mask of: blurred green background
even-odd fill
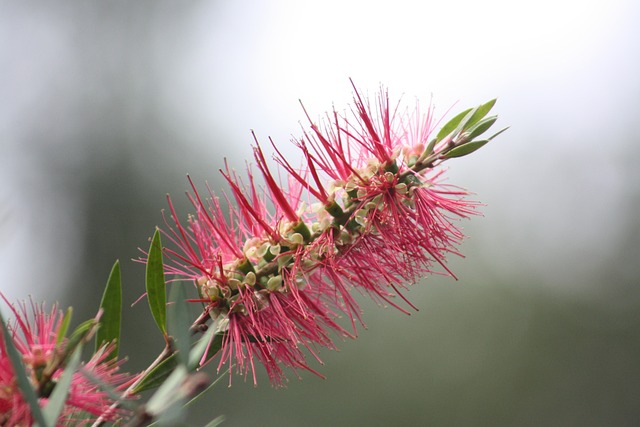
[[[225,382],[201,400],[189,419],[196,425],[224,413],[227,426],[368,426],[479,425],[498,426],[637,425],[640,421],[640,191],[638,127],[640,91],[640,8],[636,1],[438,2],[323,1],[166,1],[0,2],[0,290],[13,300],[28,297],[74,306],[77,322],[94,314],[113,260],[121,259],[128,303],[143,293],[144,267],[132,262],[162,219],[166,193],[171,193],[186,217],[186,172],[202,187],[223,188],[218,171],[225,158],[240,171],[250,154],[251,128],[264,140],[270,134],[290,156],[289,135],[299,133],[300,98],[314,118],[333,108],[344,110],[352,95],[348,77],[371,95],[384,83],[393,99],[433,101],[441,115],[456,101],[458,110],[498,97],[499,122],[512,128],[477,154],[448,163],[450,182],[468,188],[484,204],[483,215],[463,223],[469,238],[462,249],[467,258],[450,260],[459,280],[429,276],[407,294],[421,310],[408,316],[361,298],[367,327],[356,341],[338,342],[340,352],[322,351],[324,380],[305,373],[301,382],[293,376],[286,390],[273,390],[262,375],[258,388],[236,376],[230,389]],[[149,363],[162,346],[144,302],[126,310],[122,352],[131,356],[126,368],[133,372]]]

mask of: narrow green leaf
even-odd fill
[[[424,152],[421,157],[424,158],[432,154],[436,143],[438,142],[438,139],[437,138],[433,138],[428,144]]]
[[[476,108],[471,109],[463,118],[458,125],[453,131],[452,133],[453,137],[454,138],[462,132],[469,127],[469,123],[471,120],[475,115],[479,107],[474,107]]]
[[[230,369],[230,368],[220,374],[216,380],[211,382],[211,384],[207,385],[209,386],[196,395],[190,400],[186,404],[185,406],[188,407],[192,405],[202,397],[203,397],[205,393],[214,388],[228,373]]]
[[[45,418],[39,405],[37,396],[26,374],[25,368],[22,362],[21,357],[14,344],[10,333],[4,321],[2,314],[0,312],[0,324],[2,329],[3,341],[5,346],[6,352],[9,357],[17,383],[24,399],[28,404],[31,411],[31,414],[37,424],[42,427],[53,427],[55,423],[51,424],[47,423]]]
[[[69,392],[74,373],[75,373],[80,363],[80,357],[82,349],[82,345],[79,345],[74,351],[70,358],[69,363],[65,366],[64,371],[54,388],[43,410],[43,414],[49,425],[56,425],[59,416],[62,411]]]
[[[222,424],[225,420],[225,419],[224,415],[220,415],[213,420],[208,423],[205,427],[216,427]]]
[[[156,323],[161,332],[166,336],[167,331],[166,326],[166,287],[164,277],[162,250],[160,232],[156,228],[149,250],[146,271],[146,287],[147,297],[151,312]]]
[[[103,312],[100,321],[100,326],[96,334],[95,347],[95,352],[105,344],[113,342],[114,346],[113,350],[109,356],[109,359],[118,357],[121,328],[122,304],[121,274],[119,262],[117,259],[113,266],[106,285],[100,305]]]
[[[460,113],[447,122],[441,129],[438,133],[436,137],[436,142],[440,141],[456,129],[460,123],[465,117],[468,113],[472,111],[471,107],[470,109],[465,110]]]
[[[469,119],[463,129],[466,130],[473,126],[485,117],[490,111],[496,103],[497,99],[493,99],[479,106],[478,106],[473,115]]]
[[[205,360],[214,357],[222,347],[224,335],[219,333],[214,336],[215,330],[211,327],[199,340],[189,353],[188,370],[193,371],[199,367],[199,362],[206,350],[207,353]],[[174,353],[148,373],[142,381],[138,384],[133,392],[135,394],[160,386],[171,373],[178,365],[177,355]]]
[[[73,311],[72,307],[69,307],[63,318],[57,335],[56,342],[56,346],[59,346],[65,337],[69,327],[72,316]]]
[[[186,401],[186,397],[180,387],[180,386],[188,376],[188,372],[185,366],[178,366],[169,376],[159,389],[154,394],[149,400],[146,406],[146,412],[152,416],[156,416],[163,413],[173,403],[177,401]]]
[[[144,377],[144,378],[134,389],[133,393],[137,394],[143,391],[155,388],[161,385],[165,380],[178,365],[176,355],[174,354],[163,361]]]
[[[151,425],[161,427],[189,427],[185,422],[187,415],[186,409],[184,406],[185,399],[176,399],[166,405],[161,414],[156,417],[157,421]]]
[[[62,353],[58,355],[56,355],[53,362],[48,364],[43,373],[44,376],[52,376],[55,370],[58,366],[66,364],[66,362],[73,353],[77,347],[88,342],[95,332],[99,324],[95,318],[92,318],[81,323],[72,333]]]
[[[494,124],[498,117],[496,116],[491,116],[480,121],[470,128],[466,137],[467,141],[471,141],[485,132]]]
[[[489,136],[488,140],[492,140],[499,135],[508,129],[509,129],[509,127],[505,127],[490,137]]]
[[[85,321],[80,324],[73,332],[65,349],[66,355],[67,357],[74,351],[76,347],[82,343],[86,342],[92,335],[98,325],[98,321],[94,318]]]
[[[188,362],[190,345],[189,318],[189,311],[188,304],[186,300],[186,293],[183,284],[178,283],[171,286],[170,299],[172,303],[170,307],[169,326],[169,331],[174,340],[174,344],[177,351],[178,363],[186,366]]]
[[[444,158],[452,158],[461,157],[471,153],[477,150],[490,141],[488,140],[476,140],[478,141],[473,141],[457,147],[445,154]]]

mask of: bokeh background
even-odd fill
[[[288,142],[303,117],[298,98],[316,118],[332,108],[345,109],[353,94],[348,78],[371,95],[384,83],[394,99],[433,101],[441,114],[454,103],[459,110],[498,96],[499,123],[512,129],[474,155],[448,163],[450,182],[471,189],[484,204],[483,216],[463,223],[469,238],[462,249],[467,258],[450,260],[459,280],[430,276],[407,294],[421,310],[409,316],[362,299],[367,327],[356,341],[339,342],[340,352],[322,352],[324,380],[307,373],[301,382],[293,376],[286,390],[273,390],[262,377],[258,388],[237,378],[230,389],[225,382],[201,400],[189,419],[195,426],[224,413],[227,426],[360,426],[485,425],[496,426],[637,425],[640,421],[640,141],[638,135],[640,86],[640,3],[631,0],[518,2],[494,0],[482,1],[163,1],[0,2],[0,290],[12,300],[28,297],[74,306],[77,322],[94,314],[113,260],[121,259],[127,304],[143,293],[144,266],[132,262],[162,219],[166,193],[171,193],[186,216],[187,172],[201,186],[223,187],[218,172],[225,158],[239,170],[250,156],[251,128],[263,139],[270,135],[290,154]],[[144,302],[126,309],[122,352],[130,355],[128,370],[142,369],[162,346]]]

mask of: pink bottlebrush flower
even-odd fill
[[[228,168],[222,172],[229,184],[236,206],[224,195],[230,213],[225,214],[219,198],[209,189],[210,199],[203,200],[192,183],[193,194],[189,197],[197,212],[181,223],[169,198],[171,217],[164,220],[168,228],[163,232],[176,247],[167,249],[166,273],[195,283],[218,332],[224,335],[219,368],[227,363],[235,365],[238,372],[255,377],[255,359],[264,365],[273,383],[279,385],[285,378],[280,364],[291,368],[311,370],[304,359],[303,348],[315,356],[319,347],[333,348],[331,333],[352,337],[356,335],[356,322],[362,323],[360,309],[350,292],[355,289],[371,294],[377,301],[406,311],[394,299],[399,296],[411,307],[400,291],[429,272],[454,276],[445,265],[447,254],[458,254],[456,247],[464,236],[454,222],[475,213],[477,204],[465,199],[467,192],[442,182],[442,171],[432,171],[452,149],[468,141],[447,136],[446,143],[433,138],[433,110],[430,106],[424,116],[418,111],[399,113],[399,106],[391,108],[387,91],[381,91],[373,108],[356,89],[351,119],[334,112],[322,126],[317,126],[308,116],[311,130],[292,142],[302,151],[303,165],[297,168],[282,156],[275,145],[275,161],[281,168],[275,175],[259,145],[253,151],[266,188],[265,192],[258,186],[250,168],[246,184]],[[347,331],[337,321],[344,315],[350,323],[353,331]],[[280,173],[286,177],[286,183],[280,182]]]
[[[59,341],[59,335],[64,313],[55,306],[47,313],[43,306],[31,302],[31,318],[24,302],[12,306],[0,293],[16,319],[8,325],[12,337],[4,337],[0,331],[0,424],[8,426],[25,426],[34,423],[29,408],[17,384],[15,375],[5,347],[5,339],[12,339],[17,350],[21,356],[28,376],[42,406],[46,404],[48,397],[53,391],[65,368],[62,360],[68,340],[64,338]],[[58,420],[58,426],[73,422],[82,422],[88,425],[102,416],[107,420],[114,421],[123,415],[122,411],[111,408],[114,403],[112,398],[84,375],[82,371],[88,371],[102,382],[115,388],[122,387],[132,379],[127,375],[118,371],[122,362],[109,358],[111,347],[106,345],[96,353],[74,373],[64,409]]]

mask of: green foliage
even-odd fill
[[[468,109],[457,115],[452,119],[441,129],[436,138],[437,141],[450,136],[450,142],[448,147],[441,151],[441,158],[446,159],[465,156],[479,149],[508,128],[505,128],[488,138],[480,140],[473,140],[483,134],[497,121],[497,116],[486,117],[495,104],[497,99],[493,99],[473,109]]]
[[[496,103],[497,99],[493,99],[477,107],[474,111],[474,113],[469,119],[464,126],[463,129],[466,130],[470,129],[470,128],[481,121],[491,110]]]
[[[178,363],[187,366],[190,346],[189,319],[189,312],[184,285],[180,283],[173,285],[171,289],[170,298],[172,302],[169,313],[169,331],[173,339],[174,346],[177,353]]]
[[[481,135],[487,130],[494,124],[498,117],[496,116],[491,116],[480,121],[470,128],[468,130],[465,139],[470,141],[477,137]]]
[[[61,413],[68,395],[73,377],[80,363],[80,357],[82,350],[82,346],[80,343],[74,351],[70,358],[69,362],[65,367],[63,374],[57,382],[53,391],[49,397],[46,405],[43,410],[43,415],[47,422],[47,425],[53,426],[57,424],[57,420]]]
[[[175,425],[179,422],[184,420],[186,411],[184,406],[187,400],[185,393],[185,388],[181,387],[188,377],[188,372],[187,367],[179,364],[149,400],[145,408],[146,413],[151,416],[158,419],[158,425],[167,426]]]
[[[119,345],[121,329],[122,303],[122,296],[121,275],[119,261],[116,260],[113,266],[106,285],[100,305],[103,311],[100,320],[100,326],[96,334],[95,347],[95,352],[107,343],[114,342],[114,347],[109,357],[112,358],[117,358],[119,351]]]
[[[223,334],[216,334],[214,329],[210,328],[198,341],[188,353],[188,358],[187,367],[190,372],[195,370],[199,367],[199,363],[206,351],[205,359],[212,358],[222,348]],[[175,353],[168,357],[146,375],[142,381],[135,387],[134,392],[137,394],[144,391],[159,387],[179,364],[177,356]]]
[[[220,425],[225,421],[225,417],[221,415],[221,416],[216,417],[216,418],[208,423],[205,427],[216,427]]]
[[[227,369],[218,376],[215,381],[211,382],[211,383],[208,387],[198,394],[191,399],[186,405],[188,407],[195,403],[196,402],[202,397],[210,390],[211,390],[224,378],[225,378],[229,371],[229,369]]]
[[[505,131],[509,129],[509,127],[505,127],[487,139],[492,140],[498,136]]]
[[[48,423],[45,418],[39,405],[37,396],[26,374],[25,368],[22,362],[21,357],[14,344],[10,333],[0,312],[0,321],[1,331],[3,335],[5,348],[8,355],[15,375],[16,381],[25,400],[28,404],[31,410],[31,414],[37,424],[41,427],[53,427],[55,423]]]
[[[461,122],[473,109],[468,109],[463,111],[454,117],[445,124],[438,133],[436,137],[436,142],[442,140],[456,129]]]
[[[425,150],[423,155],[426,156],[431,155],[433,152],[435,146],[438,141],[438,139],[437,138],[433,138],[428,144]]]
[[[472,141],[454,148],[448,152],[444,157],[449,158],[461,157],[471,153],[477,150],[490,141],[488,140],[480,140],[476,141]]]
[[[177,358],[175,354],[173,354],[165,359],[147,374],[141,382],[137,384],[133,391],[133,393],[137,394],[147,390],[159,387],[169,376],[174,369],[178,366]]]
[[[189,355],[188,365],[191,370],[196,369],[199,365],[201,358],[207,360],[215,356],[222,346],[224,335],[220,333],[216,334],[214,329],[210,328],[200,339],[192,349]]]
[[[77,347],[86,342],[91,338],[99,324],[99,322],[94,318],[85,321],[80,324],[73,332],[65,348],[65,351],[62,360],[63,362],[74,352]]]
[[[166,287],[164,277],[162,250],[160,231],[156,229],[149,249],[146,270],[146,286],[147,298],[153,318],[161,332],[166,337],[167,333],[166,320]]]
[[[65,337],[69,327],[73,311],[72,307],[69,307],[62,320],[58,333],[56,340],[56,346],[60,345]]]
[[[461,132],[470,130],[484,118],[488,114],[495,104],[497,100],[493,99],[475,108],[467,109],[458,114],[446,123],[437,134],[435,142],[440,141],[452,133],[454,137]]]

